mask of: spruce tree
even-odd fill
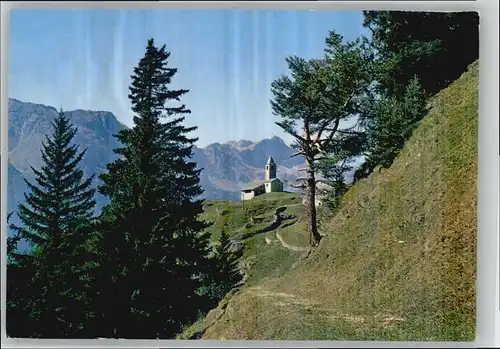
[[[116,136],[124,147],[114,150],[121,158],[107,165],[107,172],[101,175],[103,185],[99,188],[101,193],[109,197],[110,202],[104,209],[102,220],[102,236],[103,256],[108,259],[101,283],[101,302],[107,327],[105,336],[124,338],[173,338],[186,324],[195,320],[198,313],[203,307],[203,301],[198,292],[206,269],[204,265],[208,254],[208,237],[201,232],[208,226],[197,218],[203,211],[202,201],[198,199],[203,192],[199,184],[199,173],[194,162],[190,161],[193,146],[197,139],[187,137],[196,127],[183,127],[184,115],[191,113],[180,100],[189,90],[172,90],[169,86],[178,69],[168,67],[169,52],[164,47],[156,47],[151,38],[147,44],[146,53],[134,70],[129,96],[134,114],[134,127],[120,131]]]
[[[39,169],[31,168],[35,174],[36,184],[26,181],[30,191],[24,195],[26,203],[20,204],[17,213],[21,222],[20,226],[12,226],[17,234],[9,246],[10,275],[8,277],[10,285],[18,285],[21,280],[27,284],[23,285],[29,292],[15,292],[21,288],[14,288],[8,294],[8,303],[19,312],[22,303],[23,311],[29,314],[30,320],[23,332],[31,336],[48,338],[77,337],[85,337],[86,325],[91,312],[89,301],[86,292],[91,286],[88,279],[86,263],[88,259],[85,249],[87,242],[86,232],[90,230],[95,202],[93,198],[95,191],[92,187],[92,177],[85,179],[79,164],[87,150],[80,151],[78,146],[71,143],[77,130],[71,123],[68,117],[61,111],[52,123],[53,133],[47,136],[42,145],[42,154],[43,166]],[[15,241],[21,238],[25,240],[31,245],[31,250],[24,254],[15,251]],[[22,293],[24,298],[16,299]]]
[[[429,12],[407,11],[364,11],[364,27],[371,32],[371,44],[376,53],[376,64],[379,68],[377,79],[380,84],[380,89],[390,96],[397,96],[400,100],[405,92],[407,86],[415,75],[420,79],[422,87],[427,96],[433,95],[448,85],[462,74],[471,63],[479,58],[479,17],[477,12]]]
[[[366,124],[367,146],[367,159],[371,164],[389,167],[404,145],[406,140],[410,137],[419,120],[426,114],[426,99],[424,95],[418,78],[414,77],[409,83],[402,98],[400,99],[393,95],[391,96],[383,95],[378,99],[374,101],[370,113],[370,117]]]
[[[213,262],[213,272],[210,274],[212,278],[211,296],[214,302],[218,302],[220,300],[230,291],[242,281],[242,276],[238,268],[239,255],[231,250],[232,244],[230,237],[230,234],[226,232],[222,232],[215,250]]]
[[[27,302],[29,297],[30,291],[28,287],[32,273],[28,263],[23,263],[23,256],[16,253],[18,243],[21,239],[18,233],[7,238],[7,280],[6,294],[7,292],[6,309],[7,316],[6,329],[7,333],[10,337],[17,338],[24,338],[32,336],[33,321],[30,317],[27,308]],[[11,224],[11,219],[14,212],[7,213],[7,225]]]

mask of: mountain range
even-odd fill
[[[299,177],[299,169],[305,164],[301,157],[291,157],[294,151],[278,136],[256,142],[245,140],[211,144],[205,147],[193,147],[193,159],[202,170],[200,182],[205,191],[203,197],[208,199],[239,200],[240,190],[243,185],[251,181],[264,178],[264,167],[268,157],[272,156],[278,166],[277,176],[286,183]],[[28,189],[22,177],[29,181],[34,181],[32,167],[38,168],[42,165],[41,146],[46,134],[51,133],[51,123],[58,111],[54,107],[20,101],[16,99],[9,99],[8,162],[8,210],[13,212],[24,199],[24,192]],[[106,164],[117,158],[113,150],[121,145],[114,135],[125,127],[111,112],[101,111],[76,110],[65,112],[78,130],[73,141],[87,151],[81,163],[82,168],[87,176],[103,172],[106,168]],[[97,194],[97,210],[99,211],[108,200]],[[96,175],[95,183],[97,186],[99,181]]]

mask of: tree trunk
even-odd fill
[[[321,239],[321,236],[318,232],[317,226],[316,207],[315,202],[316,194],[316,190],[315,171],[312,165],[313,161],[306,160],[307,171],[306,198],[306,208],[308,224],[309,241],[310,247],[316,247],[319,243]]]

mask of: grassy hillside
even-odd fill
[[[430,113],[422,121],[391,168],[373,173],[370,177],[355,184],[345,196],[339,214],[324,224],[324,238],[318,248],[305,259],[304,252],[287,249],[279,242],[266,243],[265,238],[277,240],[275,231],[247,240],[246,260],[254,260],[251,278],[245,287],[226,299],[204,319],[186,331],[185,337],[197,330],[204,330],[203,339],[386,340],[473,340],[475,336],[476,207],[477,167],[478,67],[476,62],[464,75],[432,100]],[[224,203],[215,203],[206,214],[216,218],[216,231],[226,227],[240,231],[245,221],[241,203],[225,207],[227,213],[215,216],[214,209],[224,208]],[[265,201],[265,196],[252,202],[251,210],[265,217],[271,208],[297,200],[285,195]],[[301,217],[287,229],[279,228],[288,244],[306,244]],[[301,212],[301,204],[286,208]]]
[[[282,276],[295,263],[308,242],[304,224],[304,208],[298,193],[271,193],[260,196],[248,201],[208,201],[205,207],[204,217],[207,221],[214,222],[210,229],[213,239],[217,239],[222,231],[230,232],[234,240],[242,242],[245,246],[244,252],[241,259],[248,277],[246,285],[255,284],[267,279]],[[279,227],[266,232],[256,234],[247,238],[245,236],[268,226],[272,223],[277,209],[284,218]],[[279,241],[277,235],[281,237],[283,242]],[[288,248],[282,245],[292,245]]]

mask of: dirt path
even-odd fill
[[[291,245],[285,242],[279,232],[281,227],[278,227],[276,231],[276,237],[283,247],[293,251],[307,251],[308,249],[309,248],[305,247]]]
[[[317,315],[333,321],[340,319],[353,323],[366,323],[364,322],[374,323],[386,327],[398,322],[405,321],[405,318],[387,314],[377,314],[365,316],[345,314],[339,312],[334,309],[327,306],[322,302],[304,298],[294,294],[279,292],[274,292],[264,289],[259,286],[255,286],[248,289],[247,292],[255,296],[260,297],[272,298],[275,305],[280,306],[296,306],[303,307],[306,309],[314,309],[314,311]]]
[[[296,206],[303,205],[302,203],[294,203],[296,204],[291,204],[283,205],[283,207],[292,207]]]

